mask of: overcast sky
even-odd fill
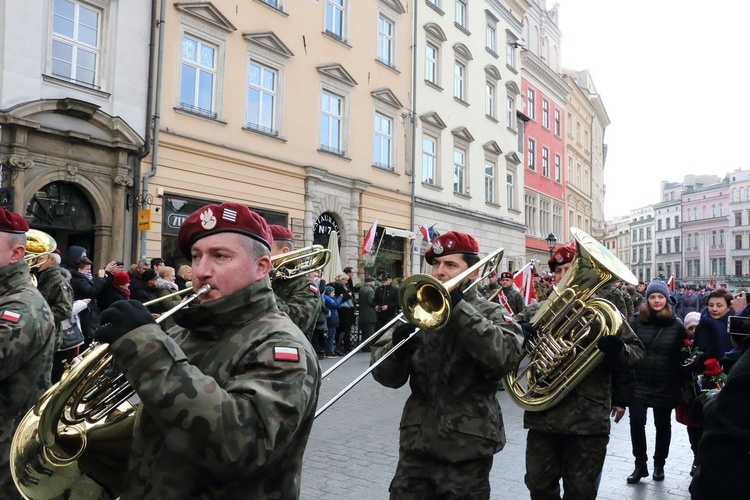
[[[560,0],[561,55],[563,68],[588,69],[602,98],[611,122],[605,133],[608,155],[605,168],[605,217],[628,215],[630,210],[658,202],[660,180],[681,181],[685,174],[709,174],[722,175],[737,169],[750,170],[745,147],[750,141],[747,124],[750,119],[750,101],[744,96],[749,80],[748,48],[750,37],[746,26],[750,18],[750,2],[740,1],[710,3],[663,0]],[[547,8],[551,7],[555,0],[547,0]]]

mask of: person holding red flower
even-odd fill
[[[645,350],[643,360],[635,368],[635,385],[629,409],[632,451],[635,459],[635,469],[627,479],[628,484],[638,483],[641,478],[649,475],[647,464],[647,448],[645,428],[648,407],[652,408],[656,430],[653,480],[660,481],[664,479],[664,465],[669,452],[671,437],[671,411],[680,403],[683,380],[683,341],[686,337],[685,327],[675,315],[669,297],[669,291],[666,283],[657,278],[648,285],[645,296],[645,301],[631,323],[631,327],[643,344]]]
[[[703,435],[699,447],[698,466],[689,489],[693,500],[712,500],[718,498],[724,500],[747,499],[750,494],[750,419],[750,338],[746,335],[739,335],[744,338],[742,345],[742,355],[734,365],[722,389],[707,401],[704,407],[704,422]]]
[[[687,334],[687,338],[683,339],[682,351],[686,353],[685,372],[685,379],[682,391],[682,401],[675,409],[675,417],[678,422],[686,426],[689,441],[694,457],[690,474],[693,475],[697,467],[698,460],[697,455],[702,432],[702,416],[694,411],[696,401],[700,392],[691,365],[694,357],[699,355],[697,350],[693,347],[693,343],[696,329],[700,320],[700,313],[694,311],[688,313],[684,319],[684,324]]]

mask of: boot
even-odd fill
[[[694,476],[698,466],[698,461],[696,456],[693,461],[690,473],[690,476]]]
[[[628,476],[626,480],[628,484],[635,484],[639,482],[642,477],[647,477],[649,474],[647,464],[643,463],[636,463],[635,468],[632,474]],[[663,478],[663,472],[662,475]]]
[[[654,466],[654,470],[652,478],[655,481],[663,481],[665,477],[664,472],[664,465],[662,464],[655,464]],[[646,475],[648,475],[647,472]]]

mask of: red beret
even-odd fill
[[[556,266],[569,263],[572,261],[575,254],[575,240],[568,245],[559,247],[556,249],[548,262],[550,269],[554,272]]]
[[[465,233],[450,231],[441,235],[434,240],[431,245],[425,253],[425,259],[431,266],[433,263],[433,258],[437,256],[441,256],[459,253],[466,254],[472,254],[477,255],[479,251],[479,247],[477,241],[471,236]]]
[[[283,226],[279,225],[269,225],[270,230],[274,241],[279,240],[284,240],[293,241],[294,235],[292,231]]]
[[[115,286],[118,286],[130,283],[130,279],[128,273],[123,271],[118,271],[120,272],[115,273],[113,277],[113,282]]]
[[[501,279],[511,279],[513,278],[513,274],[510,272],[502,272],[500,278]]]
[[[1,207],[0,208],[0,231],[5,232],[19,234],[25,233],[30,230],[28,224],[22,216],[16,213],[8,211]]]
[[[273,239],[270,229],[264,219],[244,205],[233,202],[226,202],[219,205],[212,204],[204,207],[192,213],[183,223],[180,228],[177,240],[178,248],[185,258],[191,259],[191,247],[196,241],[207,236],[224,232],[230,232],[242,234],[254,239],[270,249],[270,243]]]

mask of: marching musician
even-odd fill
[[[451,316],[447,324],[433,331],[420,331],[373,370],[375,381],[387,387],[398,388],[409,382],[411,393],[404,407],[400,425],[399,459],[395,475],[390,486],[390,499],[462,498],[488,499],[490,495],[489,475],[494,455],[504,447],[505,436],[501,410],[496,397],[503,376],[514,368],[521,355],[523,336],[520,327],[507,315],[499,304],[481,298],[476,287],[466,288],[473,275],[450,292]],[[469,234],[449,231],[436,238],[425,254],[425,259],[432,267],[432,276],[443,283],[459,275],[480,260],[478,242]],[[373,350],[371,364],[376,362],[401,341],[409,337],[417,328],[406,322],[384,336],[385,344]]]
[[[272,279],[272,285],[279,310],[287,314],[306,336],[310,341],[314,332],[315,323],[322,306],[321,295],[315,282],[306,274],[289,279]],[[294,247],[292,231],[280,225],[269,225],[274,242],[271,246],[271,257],[294,251]]]
[[[502,272],[500,278],[500,284],[501,288],[498,294],[498,299],[507,309],[509,308],[508,314],[512,316],[521,312],[522,312],[525,306],[523,297],[521,295],[513,286],[513,274],[510,272]],[[499,296],[502,294],[503,297]]]
[[[33,406],[42,394],[49,386],[55,348],[55,319],[42,294],[32,284],[29,269],[24,259],[26,248],[26,233],[29,229],[27,222],[21,215],[0,208],[0,499],[22,499],[12,480],[9,464],[11,441],[18,423],[28,409]]]
[[[623,395],[614,400],[612,374],[627,381],[628,368],[640,362],[644,352],[643,346],[624,318],[621,327],[615,335],[608,335],[600,339],[597,344],[598,349],[604,353],[604,359],[556,405],[543,411],[525,411],[524,416],[524,427],[528,429],[526,453],[526,469],[525,482],[530,492],[531,500],[560,498],[560,479],[562,478],[565,497],[580,500],[595,499],[597,494],[597,479],[600,474],[604,463],[610,430],[610,413],[618,423],[624,414],[628,396],[615,383],[614,392]],[[575,241],[569,245],[557,248],[548,262],[558,284],[571,266],[575,253]],[[535,304],[525,309],[518,317],[527,339],[535,337],[536,333],[529,322],[540,306]]]
[[[118,367],[140,398],[122,499],[147,498],[257,498],[298,499],[303,455],[313,421],[320,383],[318,358],[302,331],[277,307],[269,277],[272,234],[264,219],[241,204],[230,202],[205,206],[189,216],[179,229],[177,244],[182,256],[191,261],[193,291],[210,284],[210,291],[198,297],[199,305],[184,308],[173,315],[178,325],[165,335],[142,304],[132,300],[116,302],[101,315],[103,326],[96,334],[96,340],[107,343]]]

